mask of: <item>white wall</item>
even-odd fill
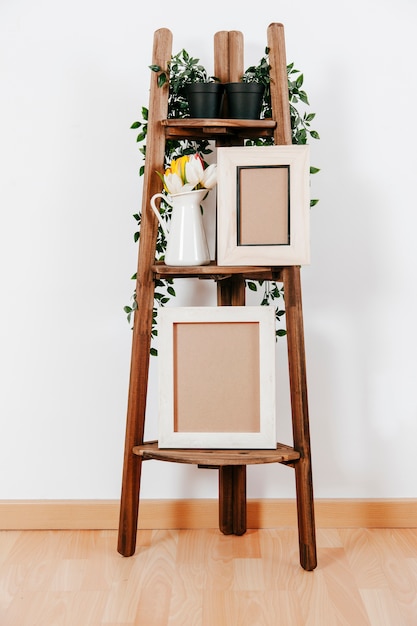
[[[131,336],[122,308],[129,302],[136,263],[133,214],[140,206],[139,155],[130,125],[147,103],[153,31],[168,26],[174,34],[174,52],[184,47],[209,67],[212,61],[212,37],[217,30],[241,30],[245,36],[245,64],[255,63],[264,51],[268,23],[281,22],[285,24],[287,59],[302,69],[321,140],[312,144],[312,163],[322,170],[312,181],[313,195],[321,201],[312,211],[312,264],[302,271],[315,493],[316,497],[415,497],[417,414],[415,386],[417,370],[416,290],[415,283],[417,225],[415,191],[417,164],[414,135],[417,86],[415,78],[417,4],[412,0],[352,0],[343,6],[330,0],[288,2],[266,0],[254,18],[253,6],[216,1],[198,5],[198,20],[186,14],[187,7],[162,0],[155,9],[131,0],[75,0],[71,2],[6,0],[0,6],[1,111],[0,122],[1,185],[0,268],[1,273],[0,346],[1,381],[0,404],[0,499],[119,498],[120,490]],[[142,483],[144,497],[217,497],[217,473],[186,466],[147,462]],[[282,466],[249,468],[249,497],[291,497],[294,493],[293,472]],[[156,360],[151,369],[152,393],[147,431],[152,437],[156,430]],[[282,441],[291,436],[286,397],[280,401],[279,430]],[[284,340],[277,345],[280,360],[286,349]]]

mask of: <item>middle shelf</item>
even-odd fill
[[[263,280],[269,280],[280,281],[283,267],[249,266],[219,266],[213,260],[209,265],[199,266],[168,266],[161,262],[156,262],[151,268],[156,278],[183,278],[190,277],[206,279],[221,280],[234,275],[241,275],[244,279]]]

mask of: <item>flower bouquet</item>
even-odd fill
[[[180,193],[203,189],[211,190],[217,183],[217,177],[216,164],[207,165],[198,152],[190,155],[185,155],[172,160],[170,166],[165,170],[164,174],[157,172],[163,183],[164,189],[170,196]]]

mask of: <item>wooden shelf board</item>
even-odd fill
[[[213,260],[209,265],[201,266],[189,266],[185,267],[175,266],[168,266],[161,262],[157,262],[152,266],[152,270],[157,278],[191,277],[195,277],[221,280],[232,275],[241,275],[246,278],[269,280],[278,280],[282,267],[248,266],[218,266]]]
[[[247,128],[276,128],[276,121],[272,119],[260,119],[252,120],[248,119],[216,118],[170,118],[161,121],[161,124],[166,127],[183,127],[189,129],[199,127],[221,127],[246,129]]]
[[[227,449],[159,449],[157,441],[151,441],[142,444],[133,448],[133,454],[140,456],[145,460],[157,460],[173,462],[194,464],[208,467],[246,465],[273,463],[290,463],[300,458],[300,453],[293,448],[284,444],[278,443],[276,449],[241,449],[237,450]]]
[[[222,135],[230,135],[247,138],[266,137],[272,136],[277,124],[276,120],[270,119],[247,120],[245,119],[222,119],[189,118],[173,119],[169,119],[161,120],[161,124],[164,128],[166,138],[215,138]]]

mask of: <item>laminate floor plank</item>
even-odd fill
[[[123,558],[116,552],[117,531],[0,531],[0,626],[383,626],[417,626],[417,529],[317,529],[318,567],[312,572],[303,571],[299,563],[297,530],[293,528],[272,529],[250,530],[242,537],[226,536],[215,529],[165,530],[141,530],[138,534],[137,550],[133,557]]]

